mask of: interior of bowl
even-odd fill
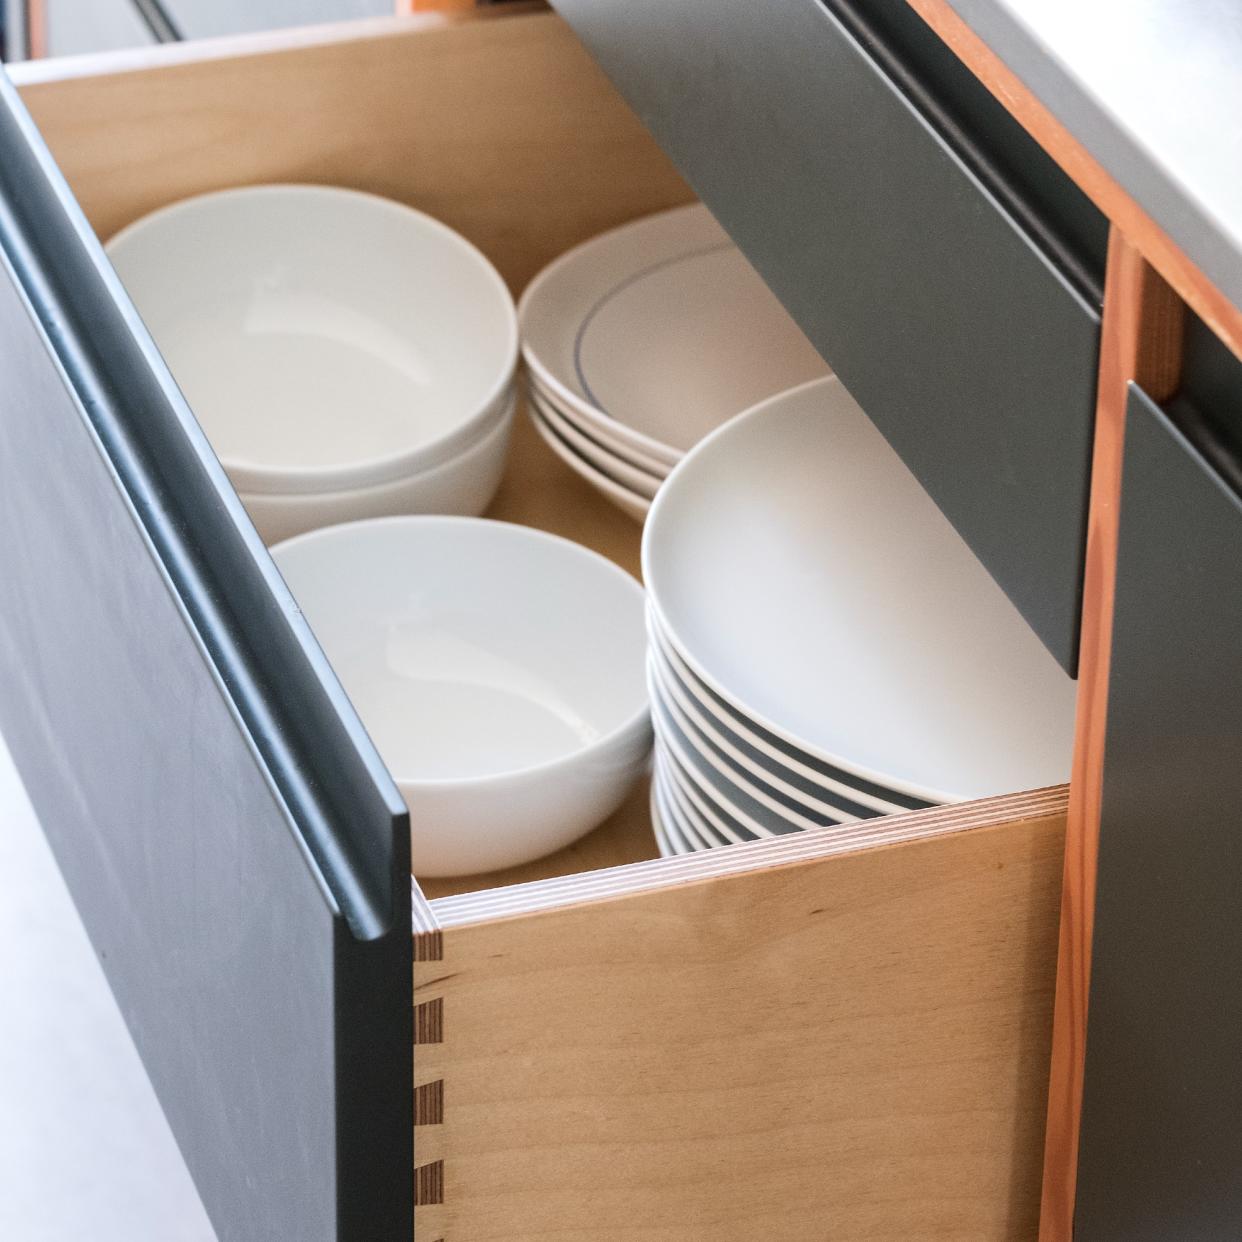
[[[759,723],[819,757],[929,800],[952,800],[1056,783],[1068,775],[1075,700],[1074,685],[838,381],[817,380],[745,413],[698,446],[664,484],[649,515],[644,538],[644,574],[664,632],[697,675]]]
[[[398,517],[325,528],[273,548],[274,558],[389,768],[400,783],[465,781],[536,769],[583,750],[633,725],[646,714],[644,600],[641,586],[623,570],[577,544],[529,528],[477,519],[438,517]]]
[[[511,299],[500,277],[476,249],[445,226],[400,204],[352,191],[312,186],[264,186],[218,192],[175,204],[136,222],[109,242],[109,256],[222,461],[240,487],[261,490],[370,482],[389,464],[402,464],[487,417],[509,383],[516,355],[516,321]]]

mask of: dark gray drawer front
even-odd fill
[[[817,0],[720,0],[707,6],[687,0],[556,0],[594,55],[853,393],[1057,657],[1072,671],[1076,657],[1099,319],[1090,270],[1075,257],[1090,246],[1090,226],[1071,231],[1082,244],[1036,243],[999,200],[1005,177],[990,190],[833,13]]]
[[[399,798],[9,85],[0,74],[0,723],[157,1093],[221,1240],[409,1240],[412,1228],[412,982],[408,821]]]
[[[1238,1236],[1242,1212],[1242,991],[1237,964],[1242,957],[1242,693],[1242,504],[1237,491],[1210,464],[1231,456],[1192,408],[1177,404],[1175,423],[1137,390],[1132,390],[1127,426],[1083,1111],[1075,1242],[1213,1242]]]

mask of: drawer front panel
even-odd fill
[[[1242,615],[1242,512],[1236,467],[1232,485],[1211,463],[1231,461],[1231,453],[1192,407],[1179,401],[1171,418],[1133,388],[1127,421],[1076,1221],[1075,1242],[1153,1242],[1234,1237],[1242,1214],[1242,1165],[1240,1049],[1242,994],[1234,964],[1242,950],[1241,853],[1237,821],[1242,795],[1239,619]]]
[[[1099,319],[1091,275],[1073,256],[1090,245],[1036,244],[1015,216],[1025,199],[1002,172],[990,189],[855,36],[856,27],[815,0],[724,0],[706,7],[683,0],[558,0],[557,6],[855,396],[1064,666],[1075,667]]]
[[[412,1225],[412,1021],[408,823],[402,805],[6,79],[0,72],[0,648],[0,724],[220,1239],[408,1239]]]

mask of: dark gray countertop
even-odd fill
[[[1242,3],[1235,0],[982,0],[948,0],[952,7],[1237,307],[1242,305]]]

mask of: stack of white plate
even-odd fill
[[[1069,773],[1076,688],[837,379],[813,381],[745,412],[696,446],[663,486],[645,526],[642,561],[648,590],[649,679],[656,744],[653,813],[662,850],[677,853],[1064,781]]]
[[[695,205],[659,213],[604,234],[560,256],[531,283],[519,303],[518,317],[530,387],[530,412],[538,430],[554,452],[622,509],[641,521],[658,488],[689,448],[736,413],[829,370],[760,278],[704,207]]]

